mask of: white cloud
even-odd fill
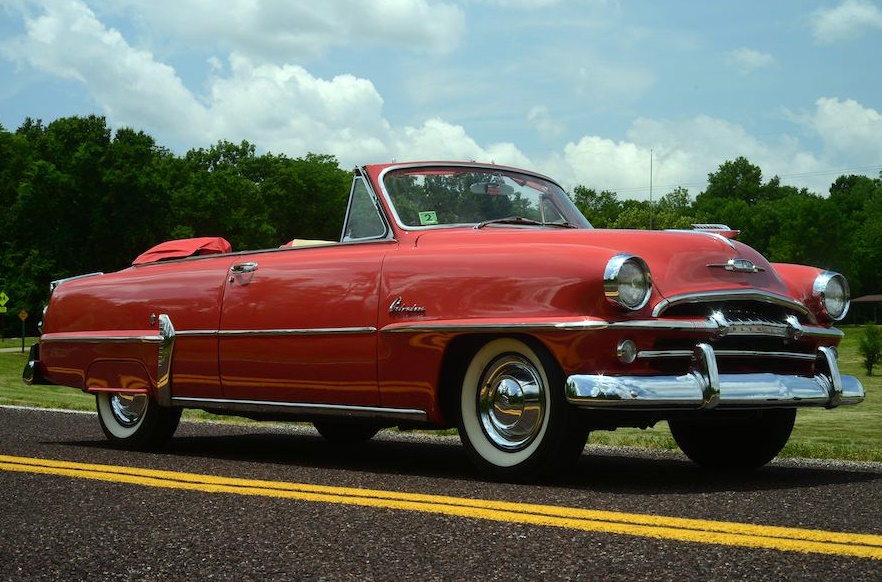
[[[292,65],[255,65],[247,58],[235,55],[230,59],[231,71],[228,76],[215,78],[211,84],[211,95],[208,106],[213,121],[212,130],[218,140],[235,136],[247,139],[273,151],[301,155],[309,151],[321,153],[332,152],[346,162],[351,162],[354,156],[382,156],[385,150],[384,141],[388,139],[389,129],[382,116],[383,101],[371,82],[351,75],[341,75],[329,80],[316,78],[301,67]]]
[[[135,19],[145,22],[158,37],[173,35],[177,42],[201,45],[247,55],[254,59],[276,62],[290,62],[303,56],[320,54],[334,47],[357,45],[378,45],[404,47],[413,50],[443,53],[455,49],[465,29],[465,14],[459,6],[437,0],[380,0],[369,2],[358,0],[336,0],[332,2],[294,2],[279,0],[228,0],[220,4],[213,0],[100,0],[107,10],[119,10],[122,5],[135,15]]]
[[[813,155],[797,140],[775,132],[776,138],[758,138],[736,123],[703,115],[670,119],[635,118],[621,140],[585,133],[552,151],[529,159],[514,142],[483,143],[467,128],[431,114],[410,114],[406,125],[393,126],[386,118],[384,97],[371,80],[348,73],[323,79],[295,61],[269,60],[246,42],[224,41],[243,50],[200,52],[204,76],[198,88],[188,87],[163,54],[143,49],[135,40],[101,21],[82,1],[46,2],[31,16],[23,16],[26,32],[0,43],[6,55],[29,68],[80,82],[114,128],[126,124],[146,131],[171,148],[204,147],[220,139],[251,141],[263,149],[296,157],[312,152],[336,155],[343,166],[393,159],[472,159],[534,168],[559,179],[569,190],[578,185],[617,191],[621,198],[647,198],[649,191],[650,150],[652,154],[654,195],[658,197],[681,185],[697,193],[722,162],[744,156],[763,169],[765,176],[801,176],[799,185],[824,193],[833,177],[823,173],[857,164],[882,165],[882,115],[852,100],[819,98],[812,112],[789,118],[822,138],[826,152]],[[581,55],[576,59],[545,59],[573,78],[568,100],[600,110],[645,92],[656,80],[650,69],[619,67],[600,57]],[[324,48],[332,46],[334,3],[315,3],[315,7],[278,8],[264,2],[257,7],[276,15],[311,12]],[[563,128],[547,105],[517,105],[519,126],[529,125],[544,138],[559,138]],[[448,6],[428,0],[402,0],[382,3],[388,10],[399,4],[407,8],[400,25],[422,10]],[[259,29],[248,14],[250,2],[229,3],[227,11],[244,22],[240,33],[250,38]],[[769,66],[771,56],[743,48],[732,55],[736,63]],[[455,93],[464,90],[454,74],[446,76],[426,68]],[[230,14],[220,14],[208,30],[235,29]],[[180,10],[166,7],[177,18],[208,4],[180,2]],[[153,10],[154,4],[130,2],[124,10]],[[437,46],[437,40],[408,44],[426,51]],[[396,87],[405,92],[406,79]]]
[[[462,126],[450,124],[440,119],[429,119],[419,128],[407,127],[395,132],[393,158],[401,160],[412,159],[457,160],[473,160],[518,166],[530,166],[530,162],[513,144],[507,143],[492,144],[486,148],[479,145],[466,131]]]
[[[882,11],[874,4],[866,0],[846,0],[838,6],[830,9],[819,9],[811,15],[811,24],[815,41],[822,44],[833,43],[858,37],[868,30],[882,30]]]
[[[576,4],[582,4],[606,6],[611,2],[608,0],[581,0],[581,2],[572,0],[480,0],[485,3],[495,5],[504,8],[526,9],[528,10],[549,8],[556,5],[569,3]]]
[[[541,170],[559,178],[567,189],[581,184],[598,190],[616,191],[620,198],[648,199],[650,184],[650,156],[652,160],[653,197],[657,199],[678,187],[685,187],[694,196],[705,188],[708,174],[716,171],[721,163],[743,156],[762,169],[765,181],[776,175],[782,178],[782,183],[805,187],[814,192],[825,193],[832,179],[824,173],[831,168],[830,164],[805,151],[797,140],[786,136],[779,137],[773,142],[762,141],[737,124],[700,114],[692,119],[672,120],[636,119],[628,131],[626,140],[615,141],[597,136],[587,136],[565,145],[562,155],[555,155],[543,162]]]
[[[298,157],[310,151],[336,155],[343,165],[399,158],[475,159],[517,165],[530,165],[517,148],[508,142],[481,147],[460,127],[437,119],[429,119],[419,127],[391,128],[383,115],[383,99],[370,81],[347,74],[321,80],[299,65],[259,63],[244,55],[233,52],[226,63],[214,57],[206,63],[213,76],[208,78],[206,95],[199,96],[187,89],[171,67],[156,60],[154,54],[132,47],[118,31],[105,27],[85,5],[76,2],[47,4],[42,15],[27,20],[27,35],[15,40],[13,53],[36,68],[82,82],[100,104],[111,126],[131,125],[193,148],[222,139],[246,139],[272,151]]]
[[[740,70],[743,74],[751,73],[759,69],[771,66],[776,62],[772,55],[753,49],[743,47],[727,52],[725,58],[726,62]]]
[[[4,53],[13,60],[29,63],[36,68],[64,78],[74,79],[85,84],[108,117],[121,124],[156,126],[201,126],[209,120],[171,67],[155,61],[151,53],[132,48],[117,30],[105,27],[86,6],[79,2],[49,3],[42,15],[26,19],[26,36],[11,40],[4,44]]]
[[[831,154],[838,158],[850,160],[850,164],[865,165],[882,165],[882,115],[874,109],[865,107],[853,100],[842,100],[835,98],[820,98],[815,103],[815,111],[809,115],[802,118],[804,124],[818,134]]]
[[[546,139],[551,140],[556,138],[563,134],[564,128],[562,124],[551,117],[548,107],[544,106],[533,106],[527,114],[527,122],[538,132],[540,136]]]

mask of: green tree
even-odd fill
[[[760,168],[752,164],[744,157],[739,157],[733,161],[727,161],[720,165],[717,171],[708,175],[708,184],[704,192],[699,196],[699,200],[741,200],[751,205],[765,198],[762,182],[762,173]]]
[[[688,192],[685,188],[679,187],[665,195],[653,205],[653,229],[691,229],[693,224],[698,222],[693,215],[692,202]]]
[[[624,208],[622,202],[618,200],[616,193],[608,190],[599,191],[579,185],[574,190],[572,196],[574,203],[595,228],[611,228],[617,221]]]
[[[268,221],[268,210],[258,185],[262,178],[255,154],[255,146],[243,140],[239,145],[229,142],[221,141],[207,149],[200,148],[188,151],[182,162],[182,171],[173,173],[179,182],[172,183],[172,218],[174,226],[170,234],[172,238],[187,238],[197,236],[222,236],[228,239],[235,250],[265,248],[275,245],[278,237]]]
[[[339,241],[353,173],[340,169],[336,157],[310,153],[302,158],[292,159],[281,155],[273,156],[268,154],[261,157],[261,163],[267,166],[260,188],[264,200],[270,209],[269,218],[271,226],[282,242],[295,238],[307,238]]]
[[[830,194],[827,200],[828,209],[826,221],[827,226],[826,235],[823,240],[831,256],[835,257],[835,266],[848,278],[854,295],[879,292],[882,288],[882,280],[874,261],[882,260],[882,250],[878,246],[882,241],[882,235],[879,218],[882,211],[882,179],[851,175],[839,177],[830,188]]]

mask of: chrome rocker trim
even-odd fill
[[[339,419],[389,420],[418,422],[425,423],[428,418],[425,411],[414,409],[401,409],[365,406],[340,405],[247,400],[187,397],[172,397],[170,403],[174,406],[209,409],[216,408],[245,412],[280,414],[309,417],[331,417]]]
[[[628,410],[688,410],[722,408],[804,407],[813,406],[833,408],[839,405],[856,404],[864,399],[864,388],[856,377],[840,374],[834,349],[822,346],[817,353],[816,373],[812,377],[766,373],[731,374],[719,372],[715,352],[709,344],[701,343],[695,347],[688,372],[680,376],[617,376],[580,374],[568,376],[565,389],[567,401],[582,408]]]

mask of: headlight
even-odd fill
[[[608,261],[604,274],[604,288],[606,298],[614,304],[632,310],[636,310],[645,306],[649,299],[652,287],[652,281],[649,269],[645,261],[638,257],[631,255],[617,255]]]
[[[827,316],[834,321],[838,321],[843,319],[847,313],[850,305],[850,293],[846,279],[840,274],[835,272],[825,271],[817,276],[814,282],[813,289],[813,295],[819,302]]]

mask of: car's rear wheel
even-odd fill
[[[574,411],[564,399],[563,376],[558,365],[540,345],[534,348],[517,339],[503,338],[490,341],[477,350],[464,374],[460,396],[459,433],[469,458],[481,473],[492,478],[516,480],[532,479],[575,460],[584,448],[588,433],[587,425],[578,422]]]
[[[161,447],[174,433],[179,423],[182,409],[162,407],[146,394],[103,393],[96,394],[96,403],[100,424],[105,435],[113,444],[122,448],[137,450],[149,450]]]
[[[355,444],[367,441],[374,437],[379,430],[379,427],[366,424],[346,423],[327,421],[317,421],[312,424],[322,437],[334,444]]]
[[[680,449],[694,462],[703,467],[716,470],[749,470],[765,465],[775,457],[787,443],[795,423],[796,409],[770,409],[759,411],[718,411],[699,418],[670,420],[669,424],[671,432]]]

